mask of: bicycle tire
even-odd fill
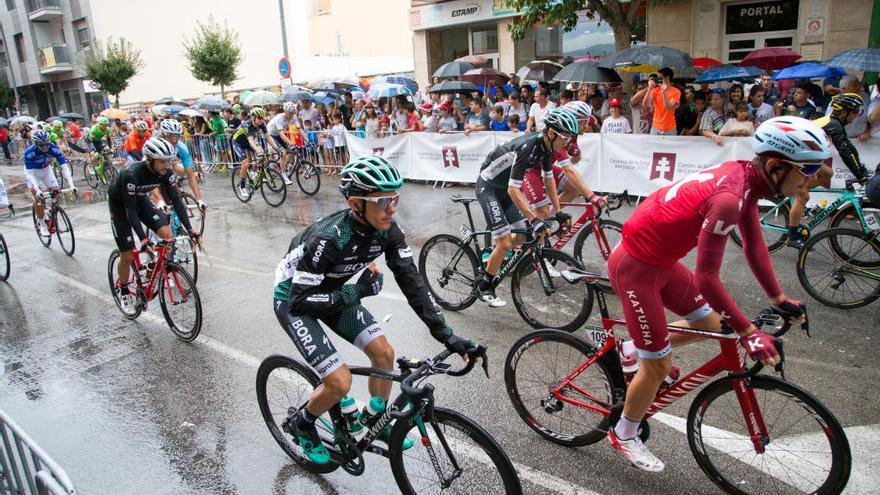
[[[46,247],[50,247],[52,239],[52,235],[50,231],[47,236],[43,236],[40,231],[39,223],[36,212],[35,206],[32,206],[32,217],[35,231],[41,243]],[[44,205],[44,213],[46,207]]]
[[[186,207],[187,215],[194,230],[200,235],[202,235],[204,231],[204,226],[205,212],[198,207],[198,202],[194,196],[194,195],[188,192],[181,191],[181,197],[183,200]]]
[[[465,452],[453,459],[461,471],[451,485],[444,487],[443,493],[456,494],[491,493],[522,494],[522,487],[514,466],[505,452],[495,439],[476,422],[457,412],[441,407],[435,407],[429,422],[425,417],[424,425],[429,435],[438,437],[437,441],[431,441],[433,452],[438,458],[432,459],[428,457],[419,465],[415,458],[420,454],[429,455],[424,442],[415,442],[412,448],[405,451],[400,448],[390,447],[390,462],[396,483],[403,494],[433,493],[438,486],[443,486],[436,476],[434,461],[438,462],[443,473],[452,473],[452,464],[446,457],[439,459],[468,440],[474,442],[465,447]],[[411,430],[416,429],[412,437],[421,438],[415,418],[398,420],[392,429],[389,442],[391,446],[400,446]],[[413,476],[412,471],[423,467],[426,474]],[[491,462],[486,463],[483,455],[474,454],[478,447]],[[446,436],[454,433],[458,438],[454,441],[446,441]],[[428,483],[424,490],[412,486],[422,486],[419,482]]]
[[[544,329],[531,332],[514,343],[507,355],[504,371],[505,384],[509,399],[520,418],[533,430],[547,440],[564,446],[582,446],[595,443],[605,438],[608,429],[619,416],[621,410],[613,405],[624,397],[626,386],[623,374],[618,361],[609,356],[602,356],[576,378],[577,387],[588,392],[595,391],[590,398],[574,390],[567,390],[571,397],[590,401],[594,405],[608,409],[611,413],[607,415],[572,404],[568,404],[548,394],[553,387],[596,353],[597,349],[591,344],[575,335],[560,330]],[[539,372],[551,371],[554,376],[537,384],[524,386],[527,377],[541,377],[531,368],[527,374],[522,367],[535,358]],[[567,421],[577,425],[577,431],[561,431],[562,428],[553,424],[563,422],[561,413],[574,412],[570,416],[578,419]],[[543,360],[534,351],[545,346],[553,353]],[[565,358],[569,358],[560,370],[552,370],[549,365],[558,363]],[[533,397],[527,390],[537,391]],[[521,368],[525,373],[519,375]],[[560,346],[569,350],[564,351]]]
[[[834,213],[829,221],[829,228],[848,228],[861,231],[870,234],[871,232],[870,228],[861,224],[858,219],[858,215],[852,203],[848,203]],[[832,237],[830,246],[834,250],[835,254],[842,258],[846,257],[843,247],[839,245],[836,237]],[[874,268],[880,267],[880,259],[876,263],[870,264],[859,264],[859,266]],[[849,221],[848,216],[854,217],[851,224],[845,224]],[[862,211],[863,215],[869,215],[874,213]]]
[[[197,251],[184,227],[180,224],[174,236],[186,236],[186,240],[178,243],[175,247],[174,253],[173,262],[185,268],[193,278],[193,282],[197,285],[199,268]]]
[[[589,317],[592,309],[593,295],[584,283],[570,283],[560,276],[546,277],[553,283],[554,292],[548,295],[538,275],[535,253],[531,253],[520,260],[512,275],[511,286],[512,298],[518,313],[532,328],[554,328],[573,332],[582,327]],[[558,272],[567,268],[581,269],[580,264],[571,256],[561,251],[550,249],[543,249],[542,254],[544,265]],[[537,290],[528,291],[528,295],[524,295],[524,287],[536,284],[541,288]],[[572,308],[578,308],[576,313],[571,312]]]
[[[11,272],[11,261],[8,248],[4,236],[0,233],[0,281],[4,281],[8,280]]]
[[[595,247],[587,241],[591,237],[597,239],[594,233],[593,225],[587,225],[579,232],[574,244],[573,253],[574,257],[586,271],[596,273],[603,273],[607,274],[607,259],[602,256],[598,244],[598,240],[595,241]],[[604,235],[608,244],[609,252],[614,249],[622,237],[623,224],[612,220],[600,219],[598,223],[600,229]],[[594,249],[588,249],[585,257],[584,249],[587,246],[591,246]]]
[[[852,461],[851,454],[846,434],[835,416],[818,400],[800,387],[772,376],[756,375],[748,380],[747,385],[754,392],[764,418],[770,437],[764,454],[755,453],[743,416],[735,412],[740,405],[733,379],[726,378],[715,381],[701,391],[690,406],[687,424],[687,435],[690,449],[702,471],[722,490],[731,494],[770,493],[774,494],[797,493],[840,494],[849,479]],[[819,452],[800,447],[812,438],[818,438],[821,444],[823,437],[829,442],[830,461],[827,478],[817,480],[816,487],[791,486],[822,477],[817,460]],[[787,435],[779,438],[772,437],[777,422],[796,419],[807,421],[807,427],[815,423],[816,432],[804,433],[804,427],[785,426],[778,431]],[[743,469],[741,461],[733,465],[737,475],[733,480],[721,473],[739,453],[749,458],[752,469]],[[782,466],[776,468],[776,476],[767,472],[768,481],[743,479],[777,460]],[[786,473],[782,482],[775,482],[780,470],[800,465],[805,470],[794,477]],[[770,391],[785,397],[781,410],[776,413]],[[711,405],[729,393],[725,404],[719,403],[716,409],[724,409],[716,419]],[[799,410],[785,414],[783,410],[788,405],[804,408],[806,414]],[[784,452],[788,443],[799,448],[797,453]],[[720,467],[712,460],[716,452],[725,465]],[[744,487],[764,488],[763,492],[743,491]],[[730,449],[735,442],[739,450]]]
[[[68,256],[73,256],[76,246],[74,230],[71,222],[65,210],[59,206],[56,206],[56,213],[54,216],[54,225],[56,230],[55,234],[62,249]],[[62,233],[69,234],[69,242],[65,242]]]
[[[86,181],[88,185],[94,189],[97,189],[100,183],[96,173],[93,167],[90,163],[86,162],[83,167],[83,173]]]
[[[268,205],[274,207],[280,207],[285,201],[287,193],[287,187],[280,173],[272,167],[267,165],[263,171],[264,175],[259,187],[261,194]],[[271,200],[269,195],[267,195],[267,190],[280,196],[280,199],[273,196]]]
[[[248,194],[245,198],[242,196],[239,189],[239,183],[241,180],[239,173],[240,167],[235,167],[230,174],[232,187],[235,196],[240,202],[246,203],[250,201],[255,193],[249,177],[245,179],[244,183]]]
[[[134,320],[139,317],[143,310],[140,304],[135,305],[135,312],[130,314],[123,311],[121,304],[117,296],[115,288],[116,276],[115,278],[114,267],[120,256],[119,249],[114,249],[111,253],[108,262],[108,278],[111,295],[121,313],[129,320]],[[134,277],[137,272],[137,268],[133,260],[130,265],[130,278],[133,284],[134,282]]]
[[[448,234],[439,234],[428,239],[422,247],[419,257],[419,270],[431,294],[440,306],[451,311],[461,311],[471,306],[477,299],[474,289],[482,273],[477,256],[469,244],[461,245],[461,238]],[[449,254],[444,253],[439,255],[436,263],[432,262],[429,267],[429,256],[444,249],[449,250]],[[461,252],[460,258],[451,267],[447,268],[458,253],[460,248]],[[449,283],[455,283],[454,290],[446,288]],[[459,295],[460,299],[453,299],[455,293]]]
[[[165,272],[160,279],[158,290],[163,315],[172,332],[181,340],[185,342],[191,342],[196,339],[200,332],[202,324],[202,308],[197,287],[191,276],[184,268],[172,262],[165,262]],[[191,327],[184,329],[171,314],[167,298],[179,296],[181,300],[185,297],[192,301],[195,312]],[[174,292],[171,297],[166,292],[166,285],[171,285]],[[171,301],[171,306],[179,306],[179,302]]]
[[[852,309],[862,307],[876,300],[880,295],[880,273],[876,270],[880,259],[880,240],[871,237],[860,230],[837,228],[826,230],[809,239],[799,253],[796,268],[798,278],[802,286],[809,295],[824,305],[840,309]],[[847,246],[853,246],[857,251],[849,256],[842,256],[836,251]],[[847,259],[855,255],[862,256],[854,264]],[[832,289],[832,294],[826,294],[821,288]],[[877,278],[860,272],[867,272],[875,274]],[[834,242],[839,247],[833,248]],[[851,240],[845,241],[845,236]]]
[[[315,165],[310,162],[305,160],[300,160],[294,168],[294,173],[298,187],[305,194],[309,196],[315,195],[320,189],[321,183],[320,172]],[[313,188],[307,181],[311,181],[315,182]]]
[[[272,436],[281,448],[296,464],[313,473],[324,474],[334,471],[340,466],[332,460],[327,464],[323,465],[315,464],[306,457],[293,438],[291,433],[284,431],[285,427],[282,423],[290,418],[292,411],[297,412],[304,406],[312,392],[322,381],[310,367],[290,357],[279,355],[271,355],[262,361],[257,371],[256,386],[257,399],[262,417]],[[289,403],[291,395],[286,387],[284,391],[285,403],[278,405],[279,413],[274,415],[268,392],[270,379],[274,370],[285,369],[302,377],[306,385],[299,387],[301,391],[297,396],[294,404]],[[322,425],[329,420],[329,412],[324,414],[316,424],[319,431],[324,433],[325,445],[328,437],[332,443],[333,433],[324,429]],[[292,379],[279,379],[279,384],[272,388],[292,385]],[[285,421],[278,421],[282,416]]]
[[[789,219],[790,207],[786,200],[777,210],[773,217],[782,219],[782,226],[785,226],[786,232],[779,232],[778,230],[762,227],[762,233],[769,252],[774,253],[786,246],[787,238],[787,232],[789,224]],[[737,227],[730,232],[729,236],[736,245],[742,249],[743,243]],[[764,217],[762,213],[761,220],[763,221]]]

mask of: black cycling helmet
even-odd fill
[[[833,110],[838,111],[843,110],[847,110],[851,111],[860,109],[864,104],[862,97],[856,93],[843,93],[832,98],[831,103],[830,103]]]

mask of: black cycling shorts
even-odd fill
[[[515,205],[505,189],[497,189],[479,177],[476,184],[476,197],[483,211],[488,230],[491,230],[493,239],[510,234],[512,229],[526,229],[526,223],[521,211]]]
[[[238,161],[242,161],[248,157],[248,152],[253,152],[255,151],[250,145],[246,138],[243,142],[238,140],[233,140],[232,145],[235,156]]]
[[[128,251],[135,247],[135,240],[132,234],[132,228],[128,221],[124,207],[113,204],[108,202],[110,211],[112,234],[117,246],[120,251]],[[160,228],[168,225],[167,216],[163,213],[155,208],[152,202],[144,196],[138,203],[138,216],[141,222],[154,232],[157,232]]]
[[[293,341],[299,351],[313,369],[323,378],[331,374],[345,363],[322,328],[319,320],[348,342],[362,350],[372,341],[383,335],[383,330],[366,308],[359,304],[343,308],[336,313],[319,317],[289,314],[286,301],[274,298],[273,302],[276,315],[281,325]]]
[[[105,146],[105,142],[102,138],[101,140],[91,141],[92,144],[94,148],[97,153],[101,153],[103,150]]]

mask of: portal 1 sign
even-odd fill
[[[726,34],[743,34],[747,33],[792,30],[797,29],[799,0],[769,0],[755,3],[731,4],[726,6]]]

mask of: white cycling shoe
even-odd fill
[[[480,300],[486,303],[491,307],[502,307],[506,305],[506,302],[501,299],[497,297],[493,288],[481,288],[479,286],[477,290],[479,295]]]
[[[632,465],[643,470],[651,472],[658,472],[663,471],[665,467],[664,463],[650,452],[638,436],[628,440],[619,439],[616,435],[612,427],[607,434],[608,441],[611,446],[625,457]]]

